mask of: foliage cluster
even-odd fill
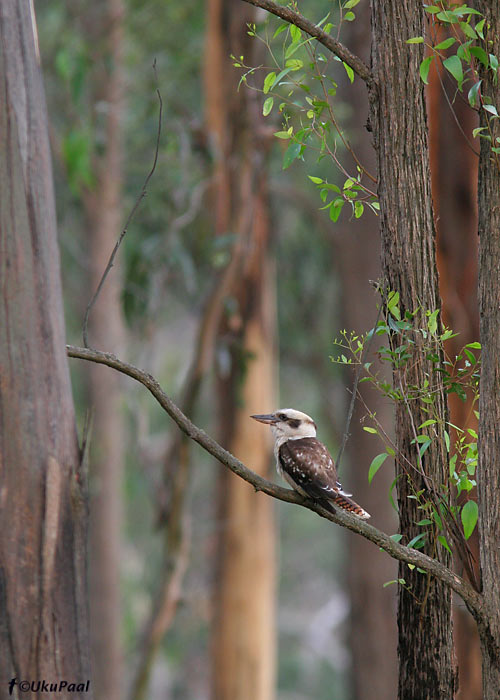
[[[415,446],[415,464],[405,464],[385,426],[378,421],[376,414],[367,408],[373,426],[364,426],[365,431],[379,437],[384,445],[384,451],[372,459],[367,476],[370,483],[388,457],[402,462],[403,471],[412,488],[410,497],[418,501],[418,509],[423,516],[416,524],[423,528],[422,532],[407,543],[409,547],[421,548],[426,541],[428,528],[433,528],[440,544],[451,552],[448,521],[461,522],[465,539],[470,537],[476,525],[478,516],[477,502],[463,499],[476,486],[475,475],[477,463],[477,432],[472,428],[463,428],[448,421],[436,410],[435,399],[442,386],[447,394],[456,394],[462,402],[468,400],[475,417],[480,418],[476,408],[479,398],[480,360],[480,344],[476,342],[466,344],[457,356],[451,357],[446,353],[446,341],[457,335],[449,328],[439,329],[438,320],[439,309],[431,311],[418,306],[412,311],[401,312],[398,293],[390,290],[384,297],[383,305],[384,316],[373,329],[362,336],[344,330],[334,344],[341,353],[331,359],[336,363],[357,366],[363,375],[359,383],[368,382],[394,403],[403,405],[410,415],[410,407],[427,418],[419,425],[414,425],[411,443]],[[427,482],[422,459],[432,442],[444,439],[449,465],[447,482],[419,490],[414,485],[414,474],[418,473]],[[418,386],[407,381],[410,367],[422,358],[430,361],[432,370],[426,374],[423,384]],[[388,382],[380,370],[380,364],[366,360],[366,353],[374,337],[386,340],[374,353],[381,364],[389,364],[393,374],[393,382]],[[392,493],[398,477],[391,483],[390,500],[395,508]],[[450,493],[453,505],[448,507]]]

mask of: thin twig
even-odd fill
[[[362,369],[366,358],[370,350],[376,331],[380,317],[382,308],[382,303],[380,303],[379,310],[376,319],[372,334],[368,343],[363,350],[358,367],[355,374],[349,410],[347,415],[345,429],[343,434],[341,446],[336,461],[336,467],[338,472],[340,463],[349,435],[349,429],[353,414],[356,399],[359,380]]]
[[[303,16],[287,7],[280,6],[271,0],[243,0],[248,3],[266,10],[271,13],[298,27],[312,37],[316,39],[335,55],[347,64],[366,83],[369,88],[373,87],[374,83],[373,77],[367,65],[342,44],[336,40],[312,22]]]
[[[144,182],[140,193],[135,202],[111,254],[98,286],[93,296],[87,306],[84,318],[82,333],[83,337],[84,346],[89,349],[88,336],[88,323],[90,313],[100,293],[106,279],[110,271],[113,266],[115,257],[131,222],[140,204],[146,195],[149,182],[155,171],[158,160],[161,130],[163,103],[159,89],[157,86],[156,91],[159,103],[158,125],[154,158],[152,166]],[[158,84],[156,69],[156,58],[153,65],[156,81]]]
[[[488,612],[485,608],[483,596],[475,591],[470,584],[440,562],[415,549],[409,548],[395,541],[388,535],[348,512],[342,510],[328,511],[312,500],[304,497],[294,490],[283,488],[274,484],[251,470],[204,431],[190,421],[162,389],[157,380],[150,374],[134,366],[120,360],[112,354],[86,348],[67,345],[67,356],[106,365],[138,381],[146,387],[166,412],[186,435],[238,476],[252,485],[256,491],[260,491],[281,501],[298,504],[339,525],[359,534],[381,548],[394,558],[423,569],[436,577],[457,593],[464,601],[470,611],[481,624],[488,626]]]

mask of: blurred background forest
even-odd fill
[[[337,223],[330,220],[308,175],[343,183],[331,160],[310,152],[288,163],[284,157],[288,144],[272,136],[282,128],[280,115],[262,116],[263,94],[239,83],[242,74],[231,54],[252,66],[273,65],[265,46],[247,33],[247,23],[267,24],[270,38],[281,22],[236,0],[145,0],[37,0],[35,5],[50,121],[68,341],[81,346],[82,319],[118,236],[152,166],[158,129],[158,87],[164,105],[157,167],[90,318],[90,344],[150,371],[188,414],[254,470],[276,479],[269,435],[248,416],[288,405],[311,414],[319,425],[319,436],[336,455],[344,429],[353,377],[330,361],[341,328],[366,331],[376,322],[376,298],[369,280],[379,279],[378,217],[367,208],[359,219],[345,206]],[[382,585],[395,577],[396,565],[375,547],[296,506],[271,501],[227,473],[196,446],[187,445],[144,389],[104,368],[71,362],[80,432],[89,408],[92,412],[90,584],[94,686],[97,699],[152,698],[258,700],[386,700],[396,695],[395,587]],[[460,344],[478,338],[475,315],[474,156],[461,146],[453,150],[454,165],[445,171],[441,162],[451,154],[445,140],[456,138],[456,122],[447,114],[438,80],[432,77],[429,93],[435,204],[439,218],[440,268],[447,323],[461,333]],[[388,462],[368,487],[367,468],[380,447],[361,427],[367,409],[358,403],[339,477],[383,531],[397,532],[397,517],[388,499],[393,472]],[[368,110],[364,88],[357,78],[352,85],[342,65],[330,60],[324,70],[339,85],[333,103],[335,116],[365,167],[373,172],[374,155],[365,126]],[[368,1],[360,0],[355,21],[342,23],[342,41],[368,62],[370,34]],[[299,10],[316,23],[329,12],[334,23],[340,5],[325,0],[303,0]],[[390,427],[391,407],[373,394],[364,397],[381,422]],[[339,141],[336,154],[355,175],[355,163]],[[257,71],[251,83],[260,87],[267,71]],[[474,682],[474,663],[470,654],[468,676]]]

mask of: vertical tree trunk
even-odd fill
[[[122,518],[122,485],[125,437],[121,409],[121,377],[93,363],[90,368],[90,401],[93,419],[91,454],[90,549],[89,571],[93,683],[96,697],[100,700],[119,700],[123,694],[123,674],[121,640],[121,615],[119,586]],[[123,52],[123,0],[108,0],[103,5],[94,7],[93,34],[87,38],[100,46],[103,56],[98,68],[90,75],[94,104],[105,101],[107,107],[104,150],[94,163],[96,187],[84,197],[85,213],[89,224],[90,250],[90,288],[92,293],[97,288],[110,254],[120,233],[122,176]],[[91,314],[89,323],[90,343],[95,347],[123,355],[124,333],[121,309],[121,278],[119,262],[115,262]]]
[[[457,356],[464,344],[477,341],[479,337],[479,318],[477,302],[477,173],[478,159],[469,143],[473,129],[477,124],[477,117],[465,100],[454,100],[453,84],[443,66],[434,60],[431,66],[426,94],[429,118],[429,139],[432,192],[437,238],[437,260],[444,322],[460,335],[447,340],[447,351],[451,358]],[[481,674],[481,655],[477,626],[468,611],[460,604],[453,609],[455,641],[459,669],[458,700],[482,700]],[[450,422],[465,429],[471,428],[477,431],[477,423],[470,400],[462,401],[456,393],[449,396]],[[479,581],[479,552],[477,531],[468,542],[476,558],[476,576]],[[435,44],[452,35],[444,26],[439,32]]]
[[[72,680],[82,684],[77,693],[62,692],[58,697],[92,698],[92,689],[84,693],[84,686],[90,678],[86,586],[86,497],[76,434],[72,397],[65,351],[65,338],[47,117],[39,62],[34,15],[29,3],[4,0],[0,5],[0,150],[0,274],[3,301],[0,305],[0,653],[0,691],[6,698],[9,680],[23,681],[43,679]]]
[[[397,564],[388,561],[387,556],[362,538],[349,536],[347,580],[351,606],[350,643],[352,658],[351,680],[354,700],[386,700],[396,696],[397,676],[396,642],[397,638],[395,586],[383,587],[385,582],[396,578]],[[340,233],[345,236],[338,248],[342,295],[342,327],[354,329],[358,332],[366,332],[375,322],[375,297],[368,281],[380,279],[380,239],[377,233],[377,223],[368,212],[362,219],[349,219]],[[360,420],[366,412],[358,403],[352,421],[347,449],[349,464],[340,465],[340,481],[346,481],[356,494],[356,498],[376,520],[377,526],[387,532],[395,532],[397,527],[394,511],[389,504],[388,493],[393,477],[389,465],[380,471],[370,485],[367,479],[368,465],[376,453],[377,445],[372,436],[364,430]],[[359,80],[347,87],[352,113],[348,123],[350,140],[358,158],[371,173],[376,174],[375,156],[365,126],[368,115],[368,104],[364,86]],[[354,53],[368,62],[370,34],[370,9],[359,4],[355,22],[348,23],[346,43]],[[389,425],[392,420],[392,406],[377,392],[369,391],[366,384],[361,384],[358,389],[383,425]],[[352,374],[348,374],[345,381],[352,382]],[[373,304],[366,303],[372,294]],[[348,472],[349,478],[342,476]]]
[[[422,5],[415,0],[373,1],[372,8],[373,43],[372,63],[377,86],[372,97],[372,121],[378,158],[379,192],[381,211],[382,261],[385,279],[390,289],[399,292],[402,310],[413,310],[419,305],[425,310],[440,309],[435,253],[424,95],[419,73],[421,54],[404,43],[404,39],[423,34],[424,21]],[[400,661],[399,696],[400,700],[449,700],[454,697],[456,682],[453,652],[450,593],[443,584],[401,564],[399,576],[405,579],[411,592],[400,586],[398,614],[399,637],[398,652]],[[418,451],[412,443],[413,429],[427,419],[422,410],[411,408],[401,401],[396,410],[396,441],[400,454],[414,464],[418,465]],[[404,471],[399,470],[398,493],[401,529],[406,541],[423,530],[414,524],[421,518],[416,501],[407,499],[412,492]],[[447,462],[442,433],[422,458],[425,476],[437,484],[446,483]],[[407,383],[422,386],[427,372],[433,370],[428,360],[423,359],[408,368]],[[449,565],[451,557],[429,537],[424,551]],[[435,396],[435,411],[446,419],[448,409],[442,389]],[[415,472],[413,478],[415,490],[427,489],[425,480]],[[401,378],[396,371],[394,377],[396,385]]]
[[[478,460],[477,478],[478,484],[480,557],[482,580],[482,589],[489,616],[490,630],[480,629],[483,658],[483,700],[492,700],[498,697],[500,681],[500,492],[498,487],[500,480],[500,252],[500,175],[499,156],[492,153],[491,147],[500,133],[497,119],[488,119],[489,114],[481,110],[481,126],[491,123],[493,135],[492,143],[482,141],[479,168],[478,206],[480,247],[479,260],[479,289],[480,335],[482,347],[482,365],[480,386]],[[500,0],[479,0],[476,7],[485,14],[489,28],[487,38],[492,41],[487,50],[498,57],[500,53]],[[500,103],[500,89],[490,73],[483,72],[482,95],[491,97],[498,109]]]
[[[231,264],[237,269],[230,295],[231,302],[219,336],[219,356],[224,355],[228,367],[219,371],[219,396],[225,445],[236,455],[245,460],[260,474],[267,474],[270,463],[270,445],[249,418],[250,413],[272,408],[275,404],[274,359],[274,291],[267,250],[269,234],[264,153],[257,129],[260,122],[258,108],[249,91],[236,91],[238,77],[232,70],[229,54],[248,55],[251,51],[246,34],[246,23],[254,20],[255,11],[230,0],[209,0],[205,69],[208,125],[215,161],[215,213],[217,234],[235,233]],[[220,515],[222,527],[220,539],[213,638],[213,700],[270,700],[274,696],[275,650],[274,588],[275,584],[275,534],[272,503],[224,469],[220,477]]]

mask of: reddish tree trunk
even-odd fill
[[[251,413],[269,409],[275,404],[274,355],[274,291],[268,256],[269,227],[264,145],[259,137],[260,110],[249,91],[237,91],[238,77],[231,67],[230,54],[251,54],[245,24],[254,20],[255,11],[232,0],[209,0],[205,74],[207,121],[215,162],[214,202],[216,235],[234,233],[236,238],[232,253],[232,280],[228,295],[234,304],[226,309],[226,316],[219,335],[219,351],[228,359],[229,367],[219,373],[219,396],[224,444],[260,474],[268,474],[270,462],[270,446],[257,425],[248,418]],[[274,697],[275,665],[275,532],[272,503],[224,469],[220,478],[220,519],[223,526],[220,534],[213,644],[213,697],[217,700],[270,700]]]
[[[364,539],[349,534],[348,559],[348,591],[351,603],[351,621],[349,635],[352,657],[351,683],[355,700],[384,700],[395,697],[397,684],[397,667],[396,644],[397,638],[395,586],[383,587],[385,582],[396,578],[397,564],[389,561],[386,555]],[[350,219],[344,223],[340,232],[342,239],[336,247],[342,290],[342,326],[363,333],[374,325],[376,313],[374,291],[368,281],[380,279],[380,239],[377,233],[377,222],[371,213],[367,213],[360,219]],[[383,466],[372,483],[368,483],[367,475],[370,462],[380,449],[373,437],[364,430],[360,419],[367,413],[359,401],[352,420],[347,448],[348,465],[345,459],[340,466],[341,482],[346,481],[355,493],[357,501],[370,512],[378,527],[387,532],[397,532],[397,519],[388,499],[389,488],[394,477],[389,464]],[[376,174],[375,154],[365,127],[368,115],[368,103],[363,83],[357,80],[347,87],[352,113],[348,123],[350,141],[358,158],[371,173]],[[353,51],[363,59],[369,50],[370,32],[369,8],[358,5],[356,22],[349,23],[346,42]],[[391,425],[393,411],[391,405],[377,392],[367,390],[367,384],[360,384],[358,390],[383,425]],[[353,377],[351,373],[345,377],[347,382],[352,382]]]
[[[477,303],[477,174],[478,158],[473,151],[472,130],[477,124],[477,115],[463,100],[454,100],[453,87],[445,69],[434,61],[431,68],[426,96],[429,116],[429,141],[432,191],[437,237],[437,259],[440,281],[440,291],[443,303],[443,318],[446,324],[459,334],[447,341],[447,351],[451,358],[457,356],[464,344],[476,341],[479,337],[479,319]],[[481,700],[481,655],[477,627],[472,617],[462,605],[454,607],[455,639],[459,671],[459,687],[457,696],[458,700]],[[471,428],[477,431],[477,423],[470,400],[462,401],[457,394],[450,394],[449,401],[451,423],[464,429]],[[476,576],[479,581],[479,565],[477,533],[468,541],[476,559]],[[434,43],[442,42],[448,34],[442,28]]]

